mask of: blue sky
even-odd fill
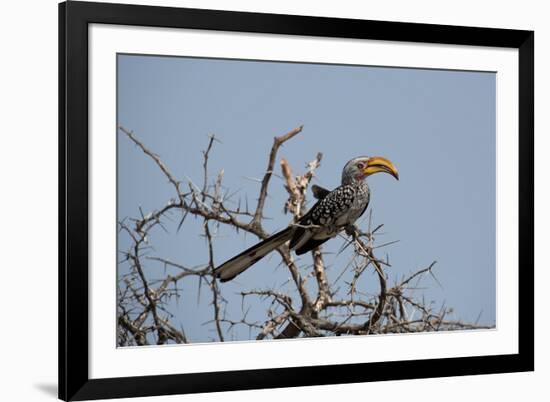
[[[224,168],[224,187],[239,191],[236,197],[255,205],[260,184],[249,178],[259,178],[263,175],[273,138],[303,124],[303,132],[279,149],[279,158],[286,157],[297,174],[319,152],[325,154],[315,182],[330,189],[338,186],[342,168],[350,158],[361,155],[382,155],[393,161],[400,171],[399,183],[387,175],[376,175],[368,179],[372,194],[370,206],[375,224],[384,223],[383,234],[377,237],[377,242],[400,241],[384,249],[393,265],[387,271],[391,283],[437,260],[434,272],[441,286],[428,276],[415,294],[455,309],[455,318],[491,324],[495,322],[495,105],[496,77],[494,73],[208,59],[118,55],[118,121],[158,154],[178,178],[202,182],[202,152],[211,133],[222,141],[214,146],[210,161],[211,180]],[[123,135],[118,132],[118,218],[139,216],[139,207],[146,211],[160,208],[176,194],[156,165]],[[180,232],[176,233],[175,225],[168,225],[169,234],[159,230],[152,232],[153,253],[188,266],[198,266],[207,262],[206,244],[200,236],[201,220],[188,219]],[[212,317],[209,294],[204,290],[198,303],[197,282],[182,282],[183,298],[171,306],[177,323],[182,322],[188,336],[195,342],[209,341],[215,337],[212,325],[203,323]],[[238,319],[241,312],[241,298],[235,294],[241,290],[280,286],[288,290],[287,272],[277,266],[281,258],[273,254],[230,283],[222,284],[229,314]],[[286,227],[291,217],[282,213],[286,193],[279,178],[273,177],[265,213],[267,230],[274,231]],[[239,234],[220,225],[215,251],[215,260],[218,265],[257,241],[253,236]],[[329,281],[336,278],[348,261],[345,255],[327,257]],[[165,268],[153,263],[146,267],[150,277],[162,277]],[[265,305],[251,305],[249,318],[262,319]],[[324,249],[327,253],[339,251],[343,240],[334,238]],[[238,327],[234,332],[235,340],[249,339],[249,331]],[[365,275],[366,289],[376,290],[376,277]],[[122,233],[119,237],[119,249],[125,250],[130,243]],[[311,263],[311,256],[305,255],[299,260],[304,266]],[[119,273],[128,267],[120,266]]]

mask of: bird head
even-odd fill
[[[399,176],[398,171],[391,161],[383,157],[377,156],[370,157],[362,156],[363,157],[358,157],[351,160],[345,165],[342,175],[342,184],[349,183],[356,181],[360,181],[373,174],[382,172],[390,174],[398,180]]]

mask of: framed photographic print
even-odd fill
[[[525,371],[534,370],[533,257],[534,32],[528,31],[82,2],[70,1],[59,5],[60,248],[59,257],[59,398],[77,400]]]

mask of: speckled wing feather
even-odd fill
[[[362,184],[358,185],[352,184],[348,184],[339,187],[329,193],[315,204],[308,213],[301,218],[290,242],[289,247],[296,250],[297,254],[302,254],[323,243],[330,238],[334,237],[342,227],[354,222],[365,210],[369,201],[369,191],[367,186]]]
[[[349,211],[353,203],[356,193],[356,188],[352,185],[342,185],[331,192],[318,202],[306,216],[301,221],[306,225],[310,224],[322,226],[333,225],[341,215]]]

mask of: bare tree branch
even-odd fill
[[[261,220],[267,194],[268,185],[273,172],[277,153],[279,148],[283,143],[292,138],[302,131],[303,126],[300,126],[279,137],[275,137],[274,140],[269,157],[267,169],[261,183],[260,195],[259,195],[257,207],[255,212],[252,225],[256,227],[261,227]]]

